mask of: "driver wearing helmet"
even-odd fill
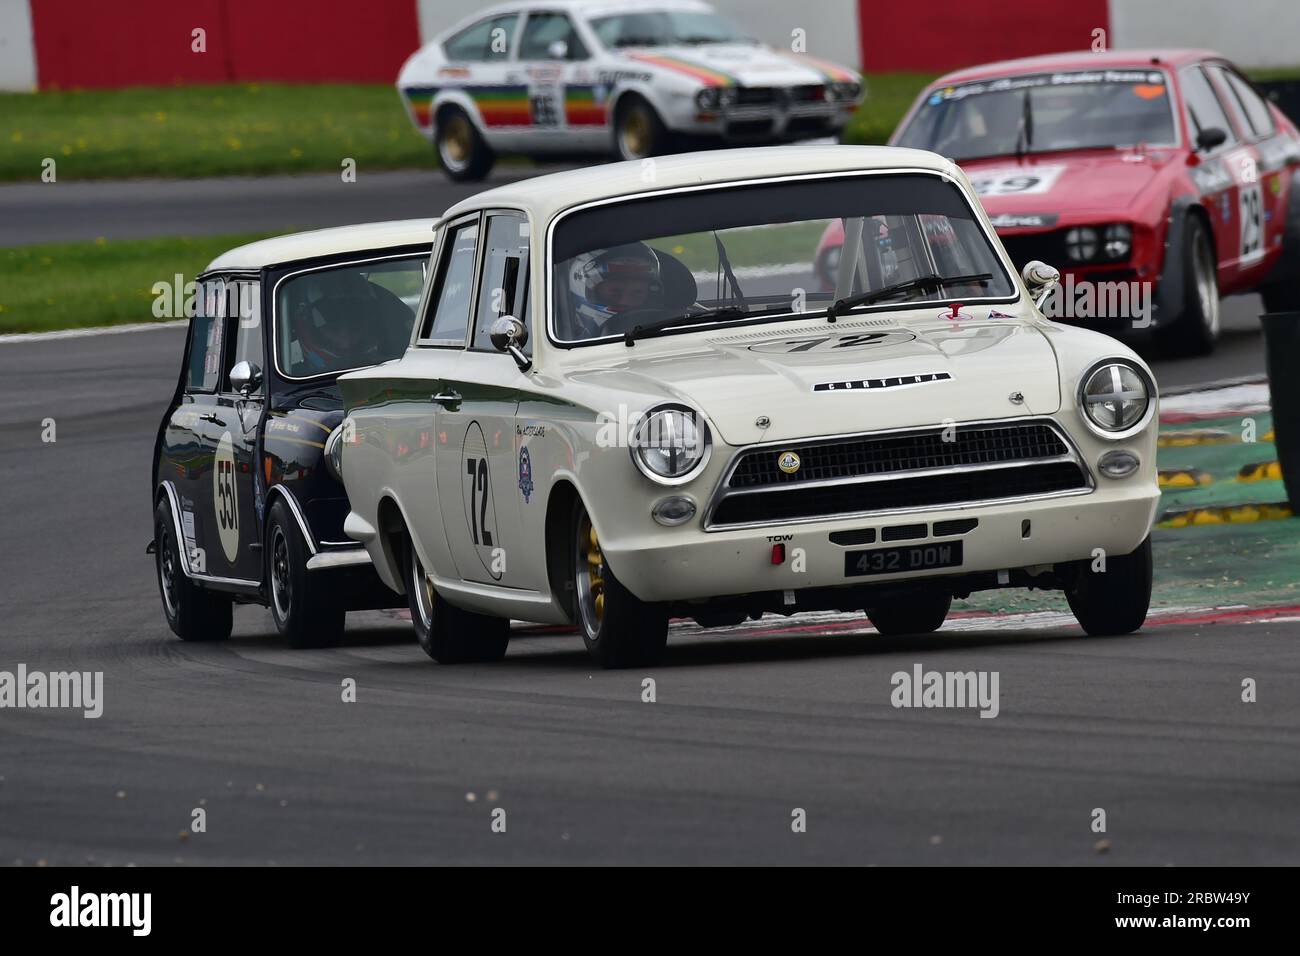
[[[356,272],[326,273],[315,276],[291,312],[290,323],[298,374],[311,375],[365,364],[364,355],[371,343],[367,341],[369,321],[374,308],[368,282]]]
[[[573,300],[573,310],[576,338],[590,338],[610,334],[613,330],[604,327],[616,314],[643,309],[654,309],[662,306],[663,292],[659,258],[651,248],[641,241],[603,249],[593,250],[574,257],[569,268],[569,285]]]

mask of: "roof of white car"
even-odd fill
[[[303,232],[261,240],[236,247],[220,255],[209,264],[206,271],[255,270],[271,265],[338,254],[384,250],[420,244],[432,244],[437,219],[425,218],[341,226]]]
[[[712,10],[712,6],[700,0],[650,0],[629,10],[626,0],[609,0],[513,0],[513,2],[498,3],[478,10],[469,19],[477,21],[495,14],[540,7],[549,10],[563,10],[591,16],[600,13],[617,13],[640,12],[656,9],[677,9]]]
[[[476,194],[448,209],[444,218],[450,219],[461,213],[493,206],[518,207],[529,211],[540,225],[565,208],[593,201],[681,187],[785,177],[806,174],[898,169],[924,169],[961,177],[955,164],[933,152],[898,147],[829,145],[786,145],[696,152],[645,160],[613,163],[555,173],[522,180]]]

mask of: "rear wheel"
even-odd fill
[[[420,646],[427,655],[441,664],[497,661],[505,656],[509,639],[509,621],[464,610],[451,605],[438,595],[413,545],[408,537],[406,560],[406,587],[412,620]]]
[[[215,641],[229,638],[233,624],[232,601],[229,596],[202,588],[185,575],[180,552],[181,543],[176,539],[174,518],[169,502],[164,497],[155,508],[155,548],[156,570],[165,615],[170,627],[179,638],[186,641]]]
[[[1166,327],[1156,331],[1156,341],[1171,353],[1179,355],[1206,355],[1213,351],[1220,335],[1220,302],[1217,281],[1217,263],[1208,231],[1200,218],[1192,215],[1187,220],[1183,246],[1181,251],[1184,281],[1183,312]]]
[[[436,144],[441,165],[448,176],[455,181],[477,181],[483,179],[495,164],[495,155],[466,113],[459,108],[453,107],[443,111],[437,123]]]
[[[1070,608],[1087,634],[1091,636],[1107,636],[1127,634],[1141,629],[1148,612],[1152,588],[1152,554],[1150,536],[1132,554],[1108,557],[1103,570],[1094,570],[1095,561],[1079,561],[1076,577],[1066,593]]]
[[[866,613],[871,623],[880,634],[887,636],[930,633],[939,629],[944,622],[951,606],[952,596],[946,593],[933,593],[889,600],[867,608]]]
[[[668,615],[664,608],[640,600],[621,584],[606,563],[596,531],[582,502],[577,500],[574,507],[573,528],[574,583],[578,622],[589,654],[604,668],[619,668],[654,665],[662,658],[667,639]]]
[[[345,622],[345,609],[319,572],[308,571],[306,565],[310,551],[283,497],[278,497],[270,509],[266,536],[268,588],[272,615],[278,630],[292,648],[303,649],[329,646],[341,639]]]

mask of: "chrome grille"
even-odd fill
[[[971,423],[765,446],[742,451],[730,467],[706,517],[706,528],[720,528],[945,507],[1084,492],[1091,488],[1091,479],[1062,431],[1051,420],[1024,420],[1011,422]],[[793,474],[784,473],[776,462],[789,451],[798,454],[801,464]]]

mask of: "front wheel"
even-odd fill
[[[1066,591],[1069,606],[1086,633],[1091,636],[1110,636],[1127,634],[1139,630],[1145,621],[1150,606],[1153,564],[1151,542],[1149,535],[1136,550],[1127,555],[1108,557],[1099,567],[1096,559],[1078,562],[1076,577]]]
[[[642,601],[621,584],[606,563],[595,528],[583,504],[579,500],[574,507],[573,527],[574,584],[578,623],[589,653],[604,669],[654,665],[661,659],[667,643],[668,614],[662,607]]]
[[[1208,231],[1200,218],[1189,215],[1181,251],[1184,281],[1183,312],[1166,327],[1156,330],[1156,341],[1171,353],[1186,356],[1211,354],[1220,336],[1220,301],[1217,280],[1217,263]]]
[[[270,508],[266,535],[268,588],[272,615],[278,630],[292,648],[299,649],[325,647],[338,642],[344,630],[345,609],[319,575],[326,572],[307,571],[308,549],[299,527],[282,496]]]
[[[639,160],[655,156],[666,150],[669,138],[666,128],[653,107],[645,100],[637,96],[630,96],[617,110],[614,126],[615,149],[621,160]]]
[[[412,543],[408,537],[406,560],[406,587],[412,620],[420,646],[430,658],[442,664],[498,661],[505,656],[509,641],[509,620],[487,616],[457,608],[439,596]]]
[[[202,588],[185,575],[179,548],[184,545],[176,539],[173,514],[169,503],[164,497],[157,505],[155,511],[155,548],[156,570],[165,615],[171,629],[181,640],[198,642],[224,640],[230,637],[233,622],[232,601],[229,596]]]
[[[910,597],[892,599],[867,608],[866,613],[871,623],[879,633],[886,636],[926,634],[938,630],[944,622],[951,606],[951,594],[938,592],[931,594],[920,594]]]

